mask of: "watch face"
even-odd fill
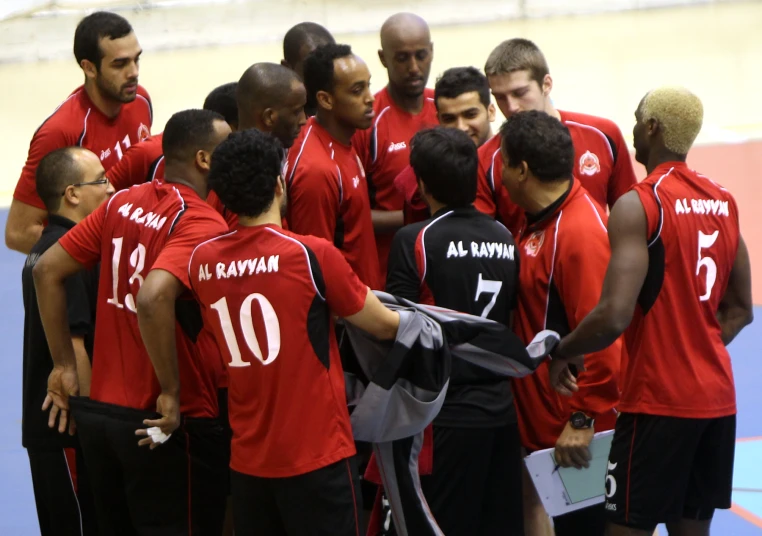
[[[572,415],[571,419],[571,423],[574,428],[583,428],[585,425],[587,420],[584,414],[577,412]]]

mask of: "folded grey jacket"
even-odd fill
[[[423,431],[435,418],[442,406],[447,392],[452,359],[461,359],[501,377],[522,377],[532,373],[559,342],[558,333],[548,330],[540,332],[527,348],[508,327],[490,320],[438,307],[418,304],[378,291],[373,291],[386,306],[400,313],[400,325],[395,341],[383,342],[347,322],[346,332],[365,382],[358,375],[346,374],[348,401],[353,410],[351,419],[355,440],[372,443],[398,536],[443,535],[431,514],[421,491],[418,470],[418,457],[423,441]]]

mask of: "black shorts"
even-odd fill
[[[225,482],[227,469],[224,448],[224,433],[217,419],[200,419],[184,418],[182,424],[164,444],[152,450],[147,447],[139,447],[135,430],[145,427],[142,420],[157,417],[157,413],[93,401],[86,398],[71,397],[70,402],[95,499],[96,512],[101,534],[212,535],[220,535],[225,509]]]
[[[262,478],[231,471],[231,483],[233,499],[233,516],[236,536],[358,536],[361,532],[361,494],[355,458],[348,458],[309,473],[285,478]]]
[[[617,420],[608,466],[605,509],[610,523],[652,532],[658,524],[676,522],[683,518],[702,520],[711,519],[716,508],[725,509],[731,507],[731,501],[736,421],[735,415],[712,419],[694,419],[622,413]]]
[[[225,439],[224,447],[225,451],[226,466],[229,466],[231,453],[232,430],[229,419],[228,400],[228,388],[218,388],[219,421],[222,428]],[[226,491],[227,495],[230,495],[230,472],[226,470]]]

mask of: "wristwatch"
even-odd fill
[[[573,429],[588,429],[592,427],[594,423],[594,419],[588,416],[582,412],[579,411],[572,413],[569,422]]]

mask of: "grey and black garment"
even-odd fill
[[[423,536],[443,534],[431,515],[421,489],[418,473],[418,459],[423,439],[423,431],[439,413],[447,393],[453,361],[463,361],[498,377],[522,377],[532,373],[560,340],[555,332],[542,331],[527,348],[506,326],[490,320],[434,306],[421,305],[381,292],[374,292],[388,308],[400,311],[400,327],[395,342],[381,342],[359,329],[347,324],[346,331],[358,360],[358,365],[369,382],[364,386],[356,376],[347,376],[347,392],[354,410],[351,417],[355,439],[372,443],[377,459],[397,531],[400,536]]]

